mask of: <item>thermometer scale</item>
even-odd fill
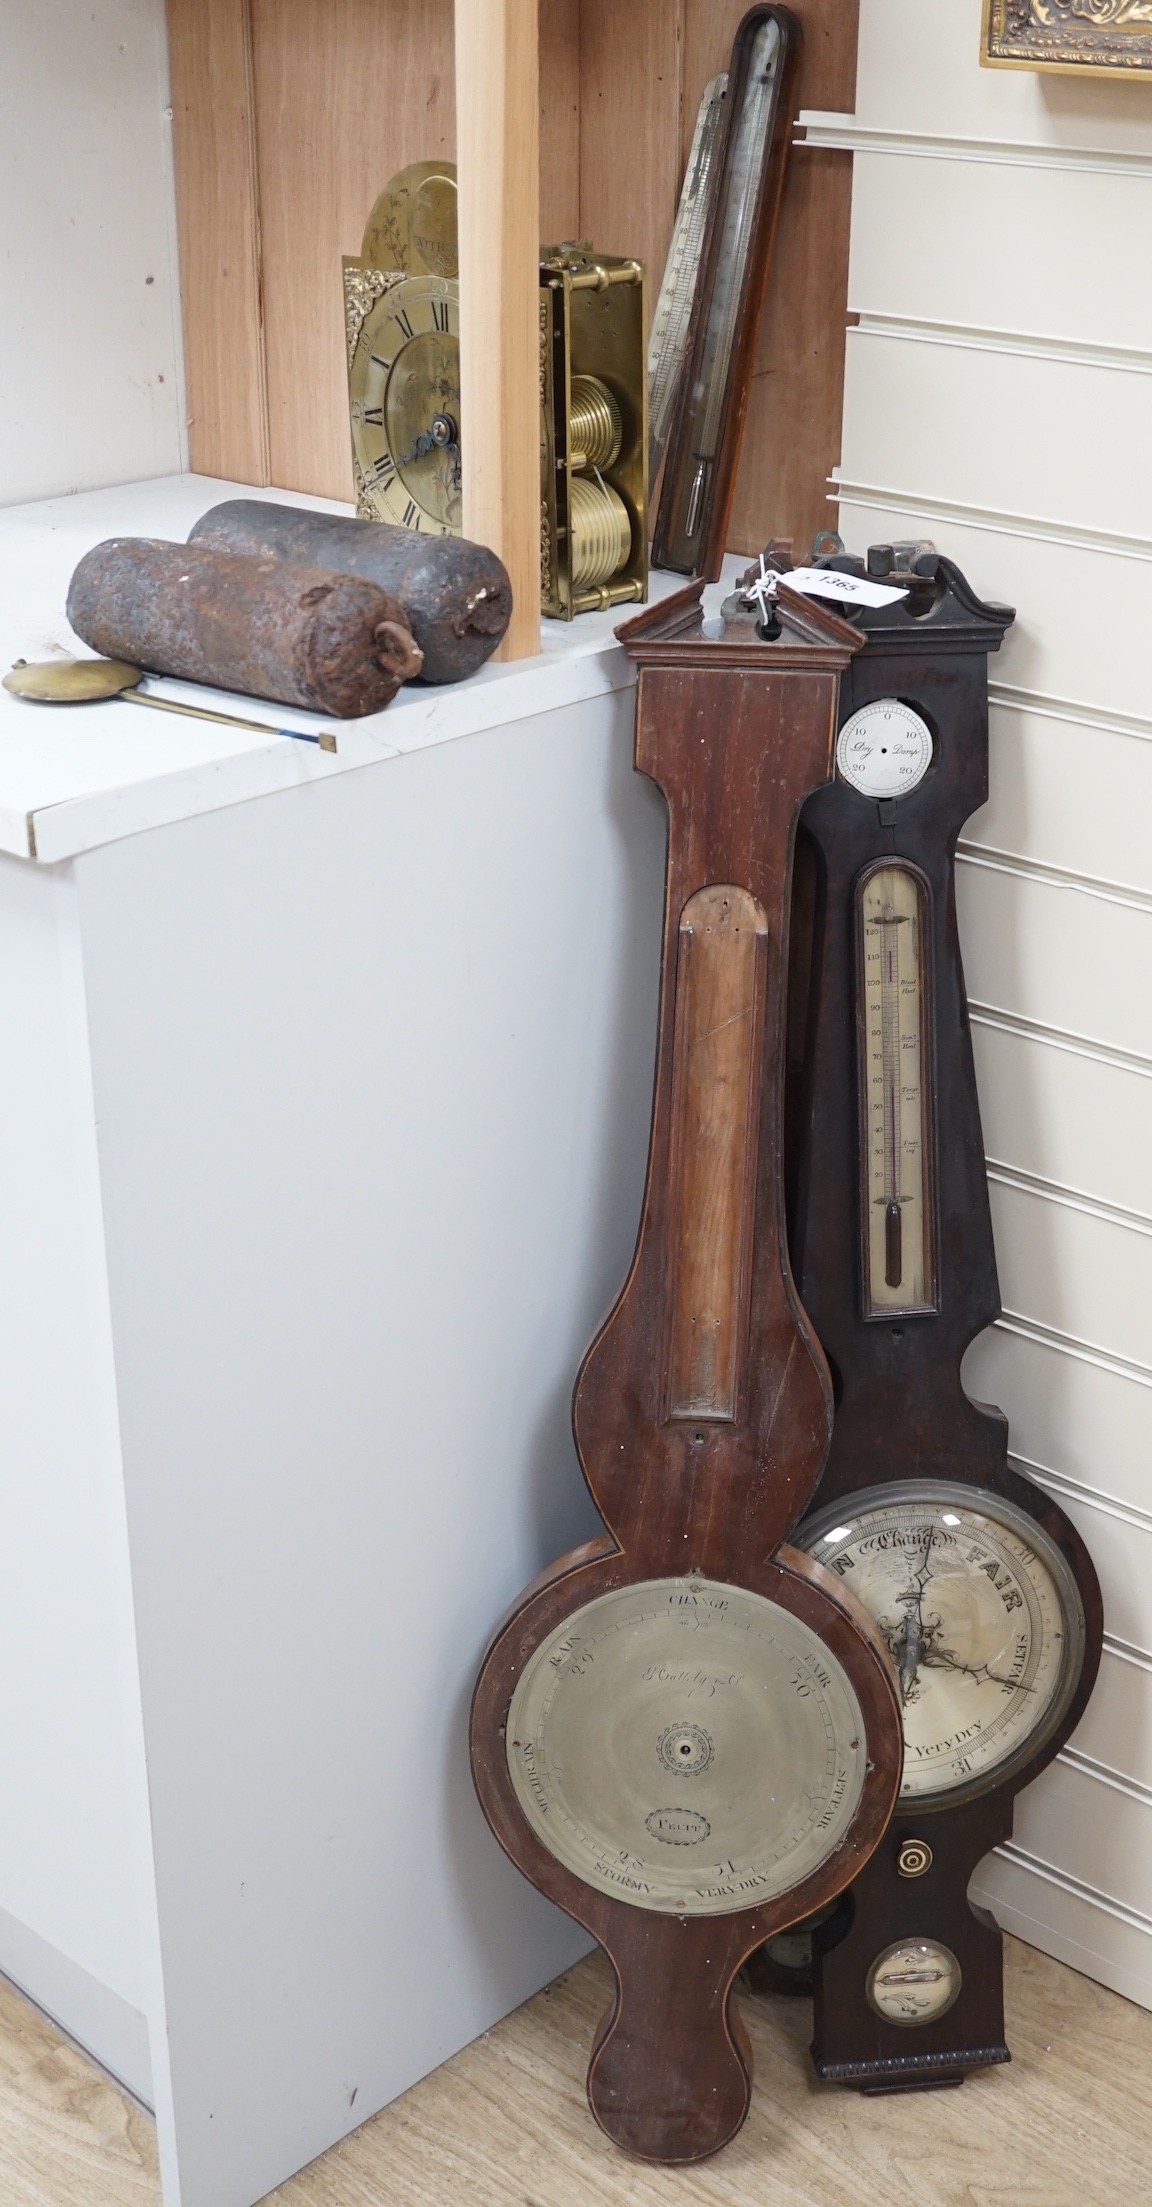
[[[648,357],[649,395],[649,492],[656,484],[681,380],[708,221],[716,186],[727,77],[727,72],[716,75],[705,88],[700,106],[674,231],[652,328]]]
[[[863,875],[856,894],[860,1018],[858,1028],[862,1183],[861,1200],[863,1303],[869,1317],[934,1309],[934,1210],[930,1132],[933,1121],[925,998],[929,966],[923,951],[930,920],[928,885],[915,869],[881,862]]]
[[[744,18],[736,34],[723,109],[722,151],[692,311],[686,359],[670,434],[653,545],[655,565],[715,580],[722,561],[761,308],[766,288],[790,144],[800,43],[799,23],[786,7],[757,5]]]

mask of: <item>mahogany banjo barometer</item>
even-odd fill
[[[748,627],[705,638],[696,583],[619,631],[640,669],[635,762],[663,791],[669,810],[669,851],[656,1089],[645,1200],[636,1255],[624,1291],[582,1366],[575,1395],[575,1435],[586,1478],[609,1531],[553,1565],[523,1598],[487,1653],[472,1708],[472,1768],[494,1834],[527,1877],[595,1935],[612,1960],[618,1993],[592,2053],[587,2092],[597,2121],[622,2148],[660,2162],[694,2162],[720,2148],[743,2123],[750,2092],[749,2049],[729,2000],[736,1971],[761,1940],[835,1897],[862,1867],[887,1826],[900,1774],[899,1712],[892,1666],[882,1637],[835,1572],[780,1545],[815,1488],[828,1446],[832,1403],[826,1367],[793,1288],[784,1238],[781,1115],[790,864],[800,801],[831,773],[838,679],[861,639],[839,618],[788,595],[775,643]]]
[[[1014,1795],[1054,1757],[1084,1710],[1100,1656],[1101,1612],[1096,1574],[1075,1529],[1053,1498],[1010,1466],[1004,1416],[966,1396],[959,1375],[964,1350],[1000,1311],[980,1120],[955,914],[954,847],[965,820],[988,796],[987,663],[1014,615],[977,599],[958,568],[927,545],[871,550],[867,576],[904,594],[852,614],[863,641],[842,682],[835,779],[809,797],[802,812],[796,907],[807,955],[794,959],[790,1083],[790,1250],[799,1290],[837,1380],[835,1427],[814,1510],[793,1538],[855,1591],[883,1635],[898,1671],[906,1754],[898,1807],[888,1834],[843,1904],[813,1931],[814,2057],[819,2074],[872,2090],[961,2081],[971,2068],[1006,2061],[1000,1930],[966,1895],[979,1859],[1011,1835]],[[805,1959],[795,1937],[752,1965],[770,1983],[796,1981]],[[827,564],[829,594],[866,571],[836,540]]]

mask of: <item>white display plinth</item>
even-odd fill
[[[0,1101],[0,1325],[6,1441],[0,1471],[0,1738],[8,1807],[0,1829],[0,1964],[157,2109],[167,2207],[247,2207],[566,1966],[586,1942],[510,1868],[481,1822],[464,1742],[470,1687],[492,1625],[537,1567],[596,1526],[569,1438],[569,1395],[580,1356],[626,1272],[638,1216],[652,1086],[665,830],[657,793],[631,770],[632,674],[606,616],[551,630],[545,656],[448,690],[407,690],[384,716],[339,727],[337,755],[126,705],[40,709],[0,694],[0,987],[5,1045]],[[81,552],[106,534],[176,535],[233,486],[183,476],[0,515],[0,652],[7,661],[75,647],[61,613],[69,574]],[[230,700],[235,710],[306,727],[310,716]]]

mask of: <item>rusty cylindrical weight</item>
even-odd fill
[[[390,702],[400,685],[420,671],[421,655],[397,599],[370,582],[319,567],[219,550],[209,545],[185,545],[123,537],[99,544],[78,563],[69,590],[66,613],[73,629],[93,650],[147,669],[347,719],[379,711]]]
[[[276,503],[239,499],[213,507],[193,527],[190,542],[214,544],[234,552],[267,552],[306,564],[326,566],[367,578],[396,595],[425,657],[420,680],[435,684],[464,680],[490,656],[507,630],[512,608],[511,584],[501,560],[489,549],[457,537],[430,537],[403,527],[310,512]]]

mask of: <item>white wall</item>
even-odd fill
[[[1105,1588],[1107,1640],[1098,1694],[1067,1752],[1019,1804],[1014,1846],[979,1879],[1005,1924],[1134,1998],[1152,2006],[1152,929],[1152,725],[1148,654],[1152,609],[1152,87],[979,69],[979,0],[864,0],[856,123],[822,135],[856,147],[850,304],[861,319],[849,342],[840,526],[852,549],[895,534],[928,535],[960,562],[981,594],[1015,603],[1019,619],[993,669],[992,800],[965,831],[960,907],[1006,1317],[969,1355],[970,1389],[1006,1409],[1016,1461],[1059,1495],[1090,1544]]]
[[[185,463],[174,199],[171,166],[164,0],[11,0],[4,10],[0,80],[0,504],[170,473]]]
[[[6,1066],[0,1089],[0,1630],[0,1966],[146,2098],[150,2079],[146,2015],[153,2004],[154,1924],[131,1601],[75,890],[68,878],[0,857],[0,1021]]]

